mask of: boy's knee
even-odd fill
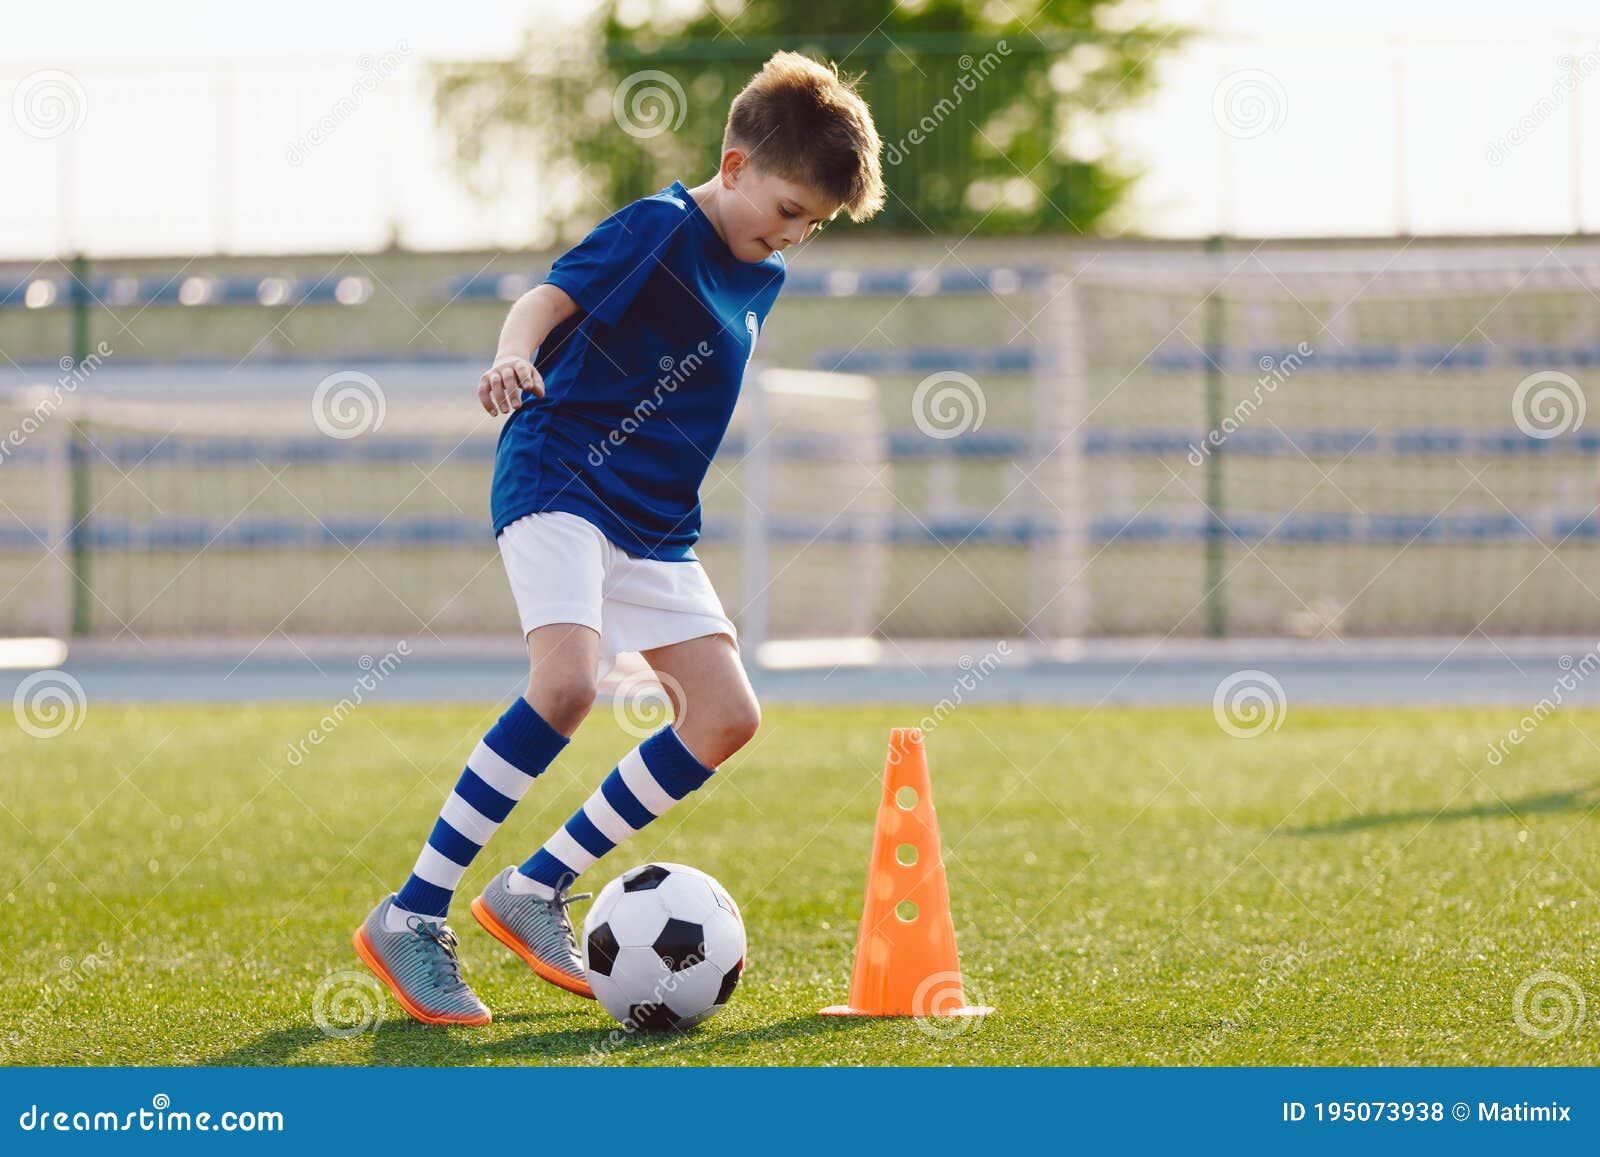
[[[584,719],[592,707],[597,694],[595,680],[574,674],[554,676],[542,673],[530,679],[527,698],[536,711],[556,730],[570,734]]]
[[[759,704],[752,698],[726,706],[719,722],[719,733],[725,747],[730,754],[748,744],[758,731],[761,721]]]

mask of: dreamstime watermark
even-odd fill
[[[0,1049],[0,1055],[8,1059],[20,1058],[30,1027],[39,1022],[46,1022],[53,1018],[88,981],[102,972],[111,964],[113,949],[109,943],[102,941],[80,959],[65,955],[58,960],[58,969],[63,975],[53,983],[46,985],[43,993],[35,999],[27,1014],[9,1024],[4,1040],[6,1047]]]
[[[1567,975],[1551,971],[1539,971],[1524,979],[1515,992],[1512,1002],[1513,1021],[1524,1035],[1541,1040],[1549,1040],[1581,1026],[1586,1011],[1585,993],[1579,983]]]
[[[327,141],[340,126],[360,109],[368,96],[401,67],[411,51],[408,40],[400,39],[393,48],[378,55],[363,54],[357,58],[359,76],[347,94],[343,95],[305,132],[289,143],[285,158],[291,166],[299,167],[311,151]]]
[[[941,440],[951,439],[980,428],[986,415],[986,397],[980,384],[969,375],[958,371],[941,371],[927,377],[915,388],[912,399],[912,416],[917,427],[924,435]]]
[[[37,739],[50,739],[81,728],[86,717],[88,705],[85,689],[79,680],[65,671],[52,669],[33,672],[20,681],[13,695],[14,718],[23,732]]]
[[[34,71],[21,79],[13,91],[13,119],[23,133],[38,140],[48,140],[62,136],[80,126],[84,121],[87,111],[87,97],[82,83],[72,73],[55,69]]]
[[[998,40],[994,48],[975,60],[971,54],[962,54],[956,62],[961,71],[947,95],[943,97],[898,140],[887,143],[884,153],[884,164],[896,167],[907,157],[912,147],[922,144],[931,137],[951,114],[961,105],[966,95],[970,95],[1013,52],[1005,40]]]
[[[1561,108],[1583,81],[1600,68],[1600,49],[1591,49],[1580,56],[1562,55],[1557,59],[1557,80],[1548,93],[1540,96],[1528,111],[1521,115],[1513,126],[1487,145],[1486,158],[1491,166],[1497,167],[1505,161],[1512,150],[1524,143]]]
[[[586,457],[592,467],[601,467],[613,451],[623,446],[631,435],[661,407],[664,398],[671,395],[715,353],[714,348],[703,339],[688,355],[676,359],[668,355],[661,356],[657,364],[661,374],[649,396],[638,401],[627,416],[597,444],[590,444]]]
[[[668,673],[653,671],[637,671],[623,678],[615,689],[612,703],[614,716],[619,727],[632,737],[643,741],[670,721],[681,729],[687,714],[687,700],[681,684]],[[675,710],[674,703],[682,706]]]
[[[1515,388],[1512,398],[1512,413],[1515,424],[1524,435],[1539,440],[1552,439],[1580,428],[1586,414],[1586,399],[1582,386],[1571,376],[1560,371],[1544,370],[1525,377]]]
[[[1558,708],[1565,702],[1567,694],[1575,691],[1583,681],[1600,668],[1600,645],[1586,652],[1578,659],[1564,653],[1556,662],[1563,673],[1557,677],[1549,694],[1543,697],[1500,739],[1488,747],[1486,758],[1490,766],[1499,766],[1509,753],[1509,748],[1519,746]]]
[[[927,976],[914,991],[911,1004],[915,1027],[924,1034],[939,1039],[950,1039],[978,1031],[987,1013],[962,1013],[964,1007],[982,1008],[986,1003],[960,972],[942,971]]]
[[[152,1097],[150,1107],[122,1112],[103,1109],[54,1109],[33,1103],[17,1117],[19,1128],[25,1132],[56,1132],[69,1133],[92,1132],[146,1132],[175,1133],[198,1132],[285,1132],[284,1113],[274,1110],[240,1110],[204,1111],[172,1110],[170,1095],[158,1093]]]
[[[1256,364],[1261,373],[1250,395],[1236,404],[1230,414],[1222,419],[1217,428],[1211,430],[1198,446],[1191,442],[1187,459],[1193,466],[1201,466],[1214,449],[1220,448],[1231,434],[1237,431],[1262,405],[1266,396],[1272,394],[1300,368],[1315,352],[1313,347],[1303,341],[1298,343],[1293,352],[1276,359],[1269,355],[1262,355]]]
[[[53,385],[30,390],[25,399],[32,403],[29,412],[0,441],[0,464],[24,445],[31,436],[38,432],[65,403],[67,396],[72,394],[97,371],[115,351],[107,342],[100,341],[93,352],[83,359],[62,356],[58,363],[61,374]]]
[[[968,654],[962,654],[956,662],[962,673],[958,676],[949,693],[938,701],[930,712],[922,717],[915,726],[920,730],[924,738],[935,730],[964,703],[966,695],[977,689],[1013,652],[1009,642],[1002,640],[976,661]],[[890,757],[891,762],[898,760],[900,749],[893,746]]]
[[[1259,963],[1257,976],[1250,991],[1222,1022],[1194,1044],[1183,1062],[1187,1065],[1202,1064],[1230,1037],[1247,1022],[1248,1018],[1279,988],[1301,970],[1308,956],[1307,945],[1303,942],[1292,948],[1280,947],[1278,951],[1263,956]]]
[[[687,115],[687,100],[681,84],[668,73],[653,69],[632,73],[621,81],[613,92],[613,116],[618,126],[629,135],[639,139],[648,139],[679,128]]]
[[[321,433],[338,440],[349,440],[380,429],[386,415],[386,396],[378,382],[368,374],[353,370],[340,370],[322,379],[314,390],[311,404],[313,421]]]
[[[1264,670],[1246,669],[1229,674],[1219,682],[1213,697],[1213,715],[1219,727],[1226,733],[1236,738],[1253,738],[1270,730],[1275,732],[1282,726],[1288,707],[1284,688],[1277,678]]]
[[[669,1002],[670,998],[684,983],[688,970],[704,962],[704,955],[693,954],[678,963],[678,968],[670,968],[665,977],[652,985],[648,999],[631,1005],[630,1015],[620,1020],[617,1027],[609,1031],[601,1042],[590,1045],[589,1055],[592,1060],[603,1061],[632,1037],[649,1027],[654,1014],[663,1008],[676,1017]],[[716,1005],[694,1021],[702,1020],[722,1006]]]
[[[371,655],[363,654],[357,664],[364,673],[356,679],[349,695],[342,697],[329,713],[321,717],[316,726],[309,730],[304,738],[296,741],[287,748],[286,758],[290,766],[298,767],[305,759],[308,747],[320,746],[365,699],[365,694],[376,689],[412,653],[408,641],[402,639],[392,651],[386,652],[380,659],[374,660]]]
[[[312,1002],[313,1020],[325,1036],[338,1039],[349,1039],[380,1027],[384,1019],[383,985],[370,973],[354,969],[337,971],[326,976],[318,983]]]
[[[1281,128],[1287,117],[1287,97],[1283,86],[1276,76],[1261,69],[1246,69],[1232,72],[1220,80],[1213,92],[1213,117],[1219,128],[1228,136],[1242,140],[1257,138]]]

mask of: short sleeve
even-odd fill
[[[616,325],[662,257],[676,228],[685,218],[675,199],[648,198],[631,203],[596,226],[584,240],[561,256],[552,267],[545,280],[563,290],[584,311],[608,325]]]

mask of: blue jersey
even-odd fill
[[[622,208],[556,261],[545,280],[568,294],[580,309],[545,339],[533,360],[546,385],[544,398],[528,398],[506,421],[499,436],[491,495],[494,533],[529,513],[560,510],[585,518],[630,555],[666,561],[692,560],[701,525],[698,489],[726,431],[755,342],[785,278],[785,260],[776,252],[757,264],[736,258],[681,182]]]

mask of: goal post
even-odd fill
[[[882,654],[877,634],[883,610],[891,536],[892,484],[890,455],[877,384],[867,375],[756,367],[747,380],[731,436],[741,457],[743,600],[734,610],[747,658],[762,666],[872,662]]]

